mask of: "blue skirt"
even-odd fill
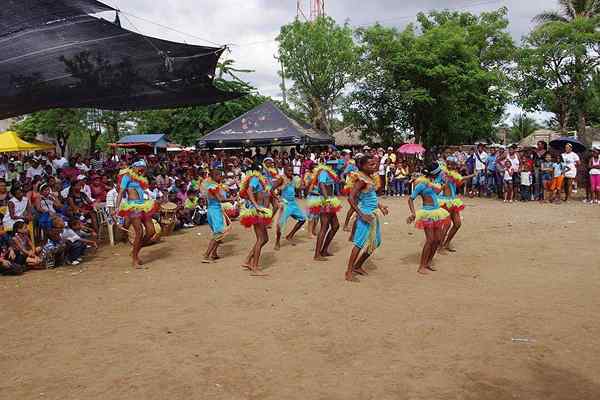
[[[222,209],[220,205],[216,206],[209,206],[207,212],[207,221],[212,231],[213,235],[218,235],[224,233],[226,229],[225,219],[224,218]]]
[[[306,216],[302,210],[301,210],[296,201],[289,201],[283,200],[283,210],[280,215],[279,224],[282,229],[283,229],[287,221],[290,217],[294,218],[297,222],[302,222],[306,221]]]
[[[379,219],[376,213],[373,213],[374,221],[370,224],[358,217],[356,221],[356,227],[353,239],[353,243],[357,248],[365,249],[368,253],[372,253],[376,249],[381,246],[382,241],[381,230]]]

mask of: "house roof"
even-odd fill
[[[349,146],[363,146],[369,144],[361,138],[361,132],[357,129],[351,126],[344,128],[333,134],[335,141],[336,145]],[[380,139],[377,138],[371,142],[376,144],[380,143]]]

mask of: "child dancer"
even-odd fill
[[[353,185],[357,175],[358,169],[354,160],[349,160],[345,170],[344,171],[344,180],[345,184],[342,193],[347,196],[349,196]],[[346,232],[350,232],[350,221],[355,211],[352,207],[347,212],[343,230]],[[357,155],[357,158],[360,158],[360,155]]]
[[[158,204],[154,201],[145,199],[145,191],[148,187],[148,180],[144,175],[147,165],[143,159],[132,164],[131,168],[123,170],[119,173],[119,192],[116,202],[116,206],[119,211],[118,215],[126,219],[126,224],[124,230],[130,223],[133,227],[135,232],[132,255],[132,263],[134,268],[141,268],[142,263],[139,257],[139,253],[143,245],[160,240],[160,233],[156,232],[152,218],[159,210]]]
[[[258,171],[259,167],[255,167],[253,171],[249,171],[240,186],[240,197],[246,200],[244,209],[240,212],[240,223],[247,228],[253,227],[256,238],[256,242],[251,249],[242,267],[250,270],[256,274],[259,272],[258,266],[262,249],[269,241],[267,227],[271,224],[273,215],[272,210],[268,208],[270,200],[270,185],[264,176]]]
[[[268,183],[271,189],[276,186],[280,179],[279,173],[275,167],[274,160],[268,157],[263,160],[263,175]],[[276,190],[269,190],[269,203],[272,207],[272,217],[275,217],[280,207],[279,200]]]
[[[364,263],[381,244],[381,232],[379,218],[377,212],[378,208],[384,215],[388,215],[388,208],[378,203],[377,191],[378,187],[375,181],[372,177],[378,170],[378,165],[375,159],[371,155],[366,155],[358,160],[358,165],[359,171],[348,199],[349,204],[358,216],[353,237],[354,246],[349,259],[345,279],[349,281],[353,280],[354,274],[367,275],[367,272],[363,268]]]
[[[315,165],[314,163],[311,163],[308,171],[306,171],[304,178],[304,184],[305,190],[307,194],[307,200],[308,206],[307,211],[308,227],[308,231],[311,238],[316,238],[317,234],[316,230],[319,219],[319,210],[318,206],[320,199],[319,192],[317,186],[313,185],[313,180]]]
[[[444,227],[449,221],[449,212],[439,207],[438,194],[443,190],[441,186],[431,181],[441,173],[442,169],[439,163],[435,162],[422,171],[425,176],[418,178],[415,183],[415,187],[411,195],[408,200],[409,209],[411,214],[407,219],[407,223],[411,223],[416,221],[416,227],[425,230],[426,242],[423,248],[419,267],[417,272],[421,274],[428,274],[428,271],[435,271],[431,264],[434,256],[441,243],[442,237],[442,231]],[[415,211],[414,200],[419,196],[421,196],[423,204],[422,208],[417,212]]]
[[[281,193],[282,212],[280,213],[279,222],[277,226],[276,236],[275,250],[279,250],[282,231],[285,227],[288,218],[292,217],[297,221],[291,232],[286,236],[286,240],[291,241],[296,233],[302,228],[306,221],[306,217],[298,205],[296,199],[296,191],[300,185],[299,178],[293,175],[293,170],[291,165],[286,165],[284,168],[284,176],[282,176],[281,183],[277,187]]]
[[[442,241],[440,250],[445,251],[456,252],[454,248],[450,247],[450,243],[460,228],[462,224],[460,213],[464,210],[465,207],[462,199],[457,196],[457,192],[466,180],[471,179],[475,174],[463,177],[457,170],[458,166],[456,161],[448,159],[446,172],[440,175],[444,184],[443,189],[443,195],[439,197],[440,207],[448,211],[450,215],[451,223],[445,226],[442,233]]]
[[[202,186],[202,190],[205,194],[208,202],[207,213],[207,221],[212,232],[212,237],[203,258],[202,263],[211,263],[219,259],[217,251],[219,246],[223,241],[229,229],[229,221],[224,212],[222,205],[226,200],[226,192],[221,182],[223,178],[222,171],[215,169],[211,169],[209,178],[203,181]]]
[[[319,202],[317,207],[310,207],[319,211],[321,226],[317,239],[314,257],[314,261],[325,261],[332,255],[329,251],[329,247],[339,228],[339,223],[337,215],[341,208],[340,200],[334,194],[334,190],[335,184],[339,182],[339,179],[335,173],[330,167],[321,164],[315,170],[313,177],[313,185],[319,188]]]

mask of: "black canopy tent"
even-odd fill
[[[326,134],[320,133],[308,126],[300,124],[285,114],[272,101],[267,101],[223,126],[207,134],[198,141],[198,148],[223,148],[246,147],[279,146],[306,145],[326,145],[333,144],[333,138]]]
[[[217,62],[225,48],[188,45],[152,38],[126,30],[108,21],[87,15],[87,13],[113,9],[95,0],[10,0],[8,6],[0,9],[0,46],[0,119],[49,108],[90,107],[117,110],[131,110],[211,104],[239,97],[239,93],[223,92],[212,86]],[[21,3],[29,3],[30,10]]]

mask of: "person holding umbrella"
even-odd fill
[[[563,163],[566,165],[567,169],[565,173],[564,187],[565,193],[565,200],[563,201],[568,201],[571,195],[573,189],[573,185],[577,176],[577,169],[580,163],[580,159],[578,155],[573,151],[573,146],[570,142],[565,145],[565,152],[561,156]]]

